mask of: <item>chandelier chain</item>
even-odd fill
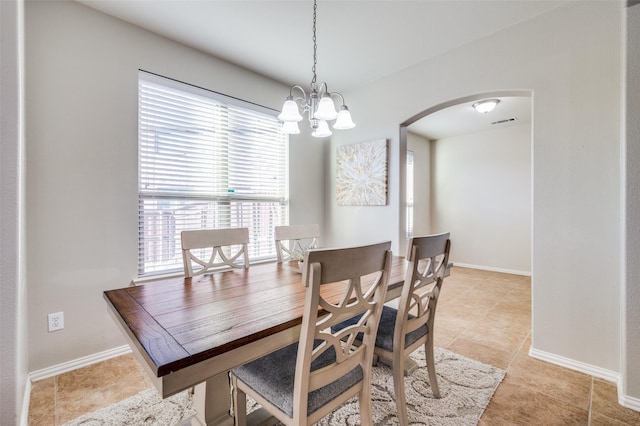
[[[316,75],[317,53],[317,49],[316,26],[316,16],[317,4],[315,0],[314,0],[313,17],[313,66],[312,68],[313,78],[311,83],[312,87],[316,85],[316,81],[317,77]]]
[[[313,50],[312,79],[308,95],[303,87],[296,85],[291,87],[283,105],[282,112],[277,116],[283,122],[282,131],[287,134],[299,134],[300,130],[297,123],[303,119],[303,114],[308,113],[309,124],[312,130],[312,136],[320,138],[330,137],[332,133],[328,126],[328,121],[335,121],[333,129],[351,129],[355,126],[348,108],[345,104],[343,96],[337,92],[329,92],[326,82],[322,82],[318,87],[317,78],[317,0],[313,0],[313,23],[312,32]],[[333,97],[339,98],[343,102],[338,113],[336,109],[336,104]],[[300,91],[301,96],[294,97],[294,91]]]

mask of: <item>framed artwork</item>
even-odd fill
[[[351,206],[374,206],[387,204],[388,164],[388,139],[381,139],[368,142],[341,146],[337,148],[336,164],[336,174],[337,178],[336,193],[338,205]]]

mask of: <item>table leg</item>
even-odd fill
[[[229,426],[233,425],[233,418],[230,413],[231,401],[229,377],[228,372],[224,372],[212,377],[201,383],[195,386],[194,397],[194,407],[196,411],[196,417],[201,424],[208,426],[220,425]]]
[[[419,368],[419,366],[411,357],[407,356],[404,360],[404,375],[407,376],[411,375],[415,370]],[[379,362],[388,366],[388,367],[392,367],[391,361],[380,357],[379,356],[375,362]]]
[[[407,356],[404,362],[404,366],[405,376],[408,376],[412,374],[415,370],[419,368],[419,365],[411,358]]]

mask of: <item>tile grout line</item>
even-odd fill
[[[514,351],[513,355],[506,368],[505,371],[508,371],[512,364],[515,360],[517,356],[523,348],[526,342],[531,339],[532,335],[532,323],[531,319],[530,320],[529,327],[528,331],[525,336],[518,348]],[[509,292],[509,294],[512,294],[514,290],[512,288]],[[531,293],[531,289],[529,285],[529,289],[528,291],[530,295]],[[529,317],[530,319],[531,317],[531,313],[530,311]]]
[[[58,393],[58,375],[54,376],[54,424],[55,426],[59,426],[59,412]]]
[[[591,380],[591,382],[589,396],[588,417],[587,421],[587,425],[590,426],[592,423],[592,409],[593,401],[594,385],[595,379],[592,375]]]
[[[505,372],[508,372],[509,369],[524,346],[530,336],[531,336],[532,332],[530,328],[528,332],[525,336],[522,342],[519,346],[513,353],[512,357],[507,366],[505,369]]]

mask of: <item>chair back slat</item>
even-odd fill
[[[310,265],[313,262],[325,263],[331,260],[332,268],[324,268],[320,270],[321,277],[317,277],[321,283],[330,283],[339,281],[343,279],[345,275],[359,279],[374,272],[383,270],[384,260],[374,255],[376,250],[376,245],[353,248],[345,248],[329,250],[309,251],[305,252],[304,267],[302,270],[303,278],[303,284],[308,286],[309,282]]]
[[[448,245],[450,246],[449,233],[443,233],[441,234],[431,235],[424,237],[414,237],[409,242],[408,249],[407,260],[416,262],[422,279],[422,284],[428,284],[430,279],[432,281],[440,274],[444,274],[448,266],[448,256],[449,252]]]
[[[181,232],[182,245],[183,249],[196,249],[218,246],[227,246],[241,244],[246,244],[250,242],[248,228],[225,228],[221,229],[209,229],[186,231]]]
[[[274,236],[278,263],[287,260],[294,259],[299,255],[303,255],[306,250],[317,247],[320,234],[320,229],[318,224],[311,224],[307,225],[298,225],[276,226],[274,229]]]
[[[408,264],[403,288],[398,307],[394,336],[394,348],[404,348],[405,337],[409,333],[419,328],[425,324],[429,324],[429,332],[432,332],[436,304],[449,261],[450,242],[449,233],[439,234],[412,238],[409,242],[409,252],[407,256]],[[431,289],[424,288],[428,285],[432,285]],[[409,314],[413,314],[414,318],[409,318]]]
[[[186,278],[206,273],[213,269],[225,267],[242,268],[249,268],[248,252],[249,234],[248,228],[227,228],[223,229],[210,229],[182,231],[181,236],[184,269]],[[191,250],[209,249],[208,248],[212,249],[207,259],[196,254]],[[194,271],[194,264],[199,265],[199,269]],[[243,257],[242,263],[238,263],[239,257]]]

